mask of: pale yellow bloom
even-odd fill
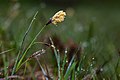
[[[55,24],[56,26],[56,24],[61,22],[65,20],[64,19],[66,15],[66,13],[61,10],[62,11],[57,12],[51,19],[53,24]]]

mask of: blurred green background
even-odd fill
[[[102,41],[106,41],[108,42],[112,41],[119,49],[119,43],[120,37],[119,39],[120,32],[119,34],[120,18],[119,1],[100,1],[94,0],[90,1],[86,0],[65,0],[67,1],[61,0],[23,0],[6,0],[4,1],[0,1],[0,25],[2,29],[6,29],[13,37],[16,41],[19,41],[24,33],[29,24],[31,19],[36,11],[39,11],[39,15],[38,15],[36,23],[33,29],[35,30],[39,28],[48,21],[51,16],[53,16],[54,13],[60,10],[63,10],[67,12],[67,14],[68,14],[64,23],[60,24],[60,28],[56,27],[55,28],[51,27],[46,31],[52,30],[54,30],[50,32],[57,34],[61,34],[60,36],[62,37],[64,33],[64,39],[71,38],[72,38],[77,42],[81,40],[81,41],[85,41],[86,40],[89,29],[89,24],[93,23],[94,27],[94,37],[97,37],[98,40],[105,39]]]
[[[66,11],[67,15],[64,22],[61,23],[56,26],[52,24],[49,25],[42,33],[38,41],[42,41],[43,37],[55,35],[59,36],[61,40],[65,43],[67,43],[69,39],[73,41],[77,44],[81,43],[81,45],[85,51],[86,52],[90,55],[95,55],[97,59],[97,64],[101,64],[105,61],[110,60],[108,65],[110,68],[109,67],[109,72],[114,74],[113,67],[115,67],[118,61],[120,54],[119,56],[120,44],[120,1],[114,0],[86,0],[0,0],[0,40],[1,52],[8,49],[17,48],[19,47],[20,43],[25,32],[29,25],[32,18],[36,11],[40,11],[39,12],[33,25],[25,44],[27,44],[32,40],[35,35],[43,26],[57,11],[62,10]],[[11,52],[10,56],[14,57],[16,55],[12,55],[13,53]],[[118,67],[118,70],[117,70],[120,76],[120,70]],[[106,68],[106,71],[108,71],[108,68]]]

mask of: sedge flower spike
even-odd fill
[[[56,25],[56,24],[61,22],[65,20],[64,19],[66,15],[66,13],[61,10],[62,11],[57,12],[52,18],[52,23]]]
[[[58,11],[49,21],[46,25],[51,24],[49,23],[53,23],[55,25],[58,23],[62,22],[62,20],[63,22],[66,15],[66,13],[62,10],[60,11]]]

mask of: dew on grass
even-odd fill
[[[66,60],[66,63],[68,63],[68,60]]]
[[[94,64],[90,64],[91,68],[93,65]]]
[[[85,71],[85,69],[81,68],[81,71]]]
[[[55,48],[55,46],[53,45],[50,46],[53,48]]]
[[[102,73],[103,69],[103,68],[101,68],[100,70]]]
[[[92,60],[96,59],[94,58],[93,56]]]
[[[59,49],[57,49],[57,52],[59,52]]]
[[[65,50],[65,54],[69,51]]]

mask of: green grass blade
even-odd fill
[[[8,66],[8,62],[6,60],[6,56],[4,54],[3,56],[4,68],[4,70],[5,80],[8,80],[8,67],[7,69]]]
[[[57,56],[58,60],[57,63],[58,61],[57,65],[58,63],[58,80],[61,80],[61,75],[60,70],[61,72],[60,67],[60,55],[59,51],[57,51],[58,53],[58,58]]]
[[[59,50],[57,51],[51,38],[50,39],[50,40],[52,44],[53,50],[57,61],[58,71],[58,80],[62,79],[61,78],[60,65],[60,55]]]
[[[31,42],[30,44],[25,51],[22,56],[19,62],[18,62],[16,70],[18,70],[19,66],[21,65],[22,61],[24,58],[26,54],[31,47],[34,43],[37,38],[46,26],[45,24],[44,28],[43,26],[41,30],[40,28],[40,30]]]
[[[65,76],[67,74],[70,69],[71,66],[74,60],[75,56],[76,55],[74,55],[71,60],[66,71]]]
[[[67,51],[66,49],[65,53],[62,65],[61,72],[62,78],[64,74],[64,68],[66,63],[67,55]]]
[[[64,77],[64,80],[68,80],[69,76],[74,68],[75,68],[76,64],[75,62],[73,63],[72,63],[70,67],[68,69]]]
[[[39,61],[40,60],[36,57],[35,57],[42,71],[44,75],[45,76],[47,76],[47,75],[44,69]],[[45,77],[46,78],[46,80],[48,80],[48,79],[49,78]]]
[[[26,38],[26,37],[30,30],[35,19],[38,13],[38,11],[37,11],[34,16],[27,30],[24,35],[21,43],[20,48],[18,52],[17,58],[16,58],[15,62],[12,72],[11,76],[12,75],[15,73],[16,67],[19,65],[17,64],[21,53],[22,47]]]
[[[72,73],[72,80],[76,80],[75,77],[75,66]]]
[[[13,50],[14,49],[11,49],[7,50],[0,52],[0,55],[3,54],[7,53]]]

